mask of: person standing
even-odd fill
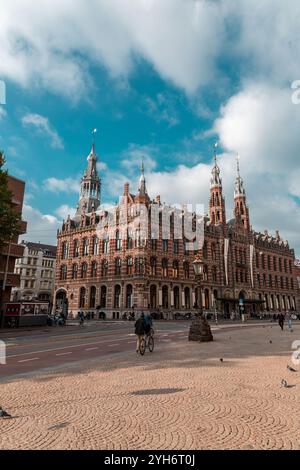
[[[288,322],[288,327],[291,332],[292,329],[292,317],[290,313],[291,312],[287,312],[286,314],[286,318]]]
[[[285,318],[282,312],[280,312],[278,320],[279,325],[282,331],[283,331],[284,327],[284,322]]]
[[[79,321],[80,319],[79,324],[80,326],[84,326],[84,322],[85,318],[84,313],[85,312],[81,311],[79,313]]]
[[[145,323],[144,314],[142,313],[140,317],[135,323],[135,333],[137,337],[137,341],[136,352],[138,353],[140,350],[141,341],[145,333]]]

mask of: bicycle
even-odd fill
[[[145,354],[147,348],[148,348],[150,353],[152,353],[154,350],[154,332],[153,328],[151,328],[149,334],[145,334],[142,339],[140,344],[139,351],[142,356]]]

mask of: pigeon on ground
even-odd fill
[[[12,416],[6,412],[6,411],[1,408],[3,407],[0,407],[0,418],[11,418]]]
[[[287,369],[291,372],[297,372],[295,369],[288,365],[287,364]]]
[[[281,383],[281,387],[287,388],[288,386],[288,384],[286,380],[284,379],[282,379]]]
[[[224,362],[222,357],[221,359],[220,357],[220,362]]]

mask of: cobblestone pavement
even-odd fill
[[[162,450],[217,449],[300,449],[300,367],[291,364],[292,341],[300,339],[300,326],[296,326],[293,333],[280,331],[277,325],[262,327],[220,332],[213,343],[202,344],[183,342],[158,344],[153,356],[148,353],[142,357],[133,352],[83,362],[59,369],[46,371],[7,383],[0,383],[0,404],[16,417],[11,420],[0,420],[0,449],[158,449]],[[288,363],[297,369],[299,373],[292,373],[287,370]],[[286,379],[290,388],[280,387],[281,379]]]

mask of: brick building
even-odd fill
[[[120,318],[123,312],[144,310],[161,311],[168,317],[174,314],[192,311],[197,295],[192,264],[197,251],[187,249],[186,238],[178,239],[174,231],[174,215],[170,216],[170,238],[162,233],[162,216],[159,220],[158,238],[153,240],[153,227],[150,226],[149,233],[144,237],[129,230],[122,230],[120,218],[124,210],[132,222],[137,213],[137,207],[144,205],[151,211],[162,208],[159,196],[154,201],[148,196],[143,167],[137,194],[130,193],[129,183],[125,185],[124,192],[116,209],[114,220],[107,221],[107,213],[100,208],[100,195],[101,183],[96,167],[97,159],[93,145],[88,161],[88,165],[81,182],[81,193],[75,217],[67,219],[58,233],[56,284],[56,300],[58,304],[67,298],[69,303],[69,310],[76,314],[79,309],[94,311],[98,307],[110,318]],[[244,184],[238,164],[234,190],[234,213],[232,219],[227,220],[219,167],[216,156],[210,183],[209,215],[204,218],[204,242],[201,252],[204,263],[203,288],[203,305],[207,311],[216,309],[228,315],[242,307],[248,313],[296,309],[296,299],[298,290],[297,279],[294,268],[295,254],[286,241],[282,240],[278,231],[274,237],[267,232],[259,233],[252,229]],[[99,223],[103,229],[99,238]]]
[[[10,301],[11,293],[11,289],[20,285],[20,276],[14,272],[16,259],[21,258],[23,255],[24,247],[18,244],[18,236],[16,236],[8,243],[0,249],[0,286],[2,297],[2,302],[5,303]],[[25,186],[24,182],[11,176],[8,176],[8,187],[12,194],[12,199],[11,203],[13,208],[19,213],[22,213]],[[26,233],[26,222],[22,221],[20,224],[20,235]],[[4,283],[5,285],[4,293],[3,291]]]

